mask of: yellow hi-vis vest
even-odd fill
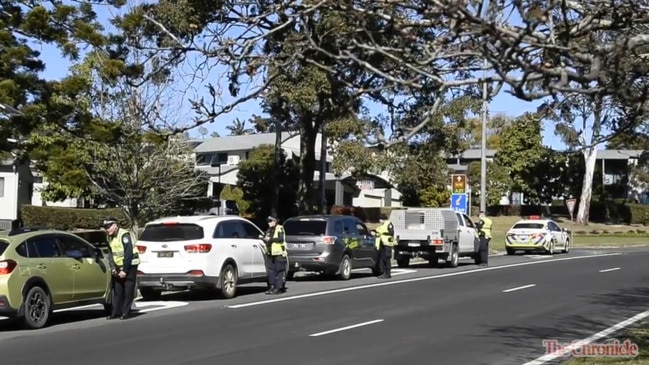
[[[276,242],[272,242],[271,247],[271,256],[281,256],[286,257],[287,255],[285,238],[286,240],[285,234],[284,237],[283,242],[280,243]],[[280,233],[284,233],[284,229],[282,225],[277,224],[274,231],[273,239],[275,239],[279,238]]]
[[[124,250],[125,244],[124,239],[124,235],[130,233],[128,230],[120,228],[115,236],[111,239],[109,243],[114,262],[119,268],[123,267],[124,259]],[[132,242],[133,257],[131,265],[139,265],[140,261],[139,256],[139,252],[137,248],[133,238],[133,234],[130,235]]]
[[[484,232],[486,238],[490,239],[491,237],[492,239],[492,224],[493,224],[491,219],[485,217],[482,220],[484,223],[481,229],[479,230],[482,232]]]
[[[380,226],[376,228],[376,233],[377,235],[375,244],[377,248],[380,248],[381,243],[385,246],[391,246],[389,247],[395,246],[395,239],[390,233],[390,226],[392,225],[390,221],[386,219]]]

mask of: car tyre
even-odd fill
[[[162,291],[157,290],[149,288],[139,288],[139,291],[141,296],[144,301],[153,301],[161,299]]]
[[[340,265],[339,269],[339,273],[338,275],[341,280],[349,280],[351,277],[352,264],[349,255],[345,254],[342,259]]]
[[[285,280],[287,281],[292,280],[294,279],[295,271],[289,271],[286,273],[286,277]]]
[[[458,267],[459,263],[459,256],[458,249],[456,244],[452,244],[454,245],[451,245],[451,251],[449,254],[450,261],[447,262],[448,267],[453,268],[454,268]]]
[[[410,257],[406,256],[399,256],[396,258],[397,264],[397,266],[400,268],[405,268],[409,267],[410,261]]]
[[[547,254],[550,255],[554,255],[555,253],[555,242],[553,239],[550,243],[549,249],[547,250]]]
[[[563,248],[562,252],[567,254],[568,252],[569,254],[570,248],[570,240],[568,239],[567,238],[564,249]]]
[[[506,254],[509,255],[514,255],[516,254],[516,250],[510,248],[506,248]]]
[[[230,263],[223,268],[220,277],[220,286],[219,295],[221,298],[228,299],[234,298],[236,294],[238,278],[237,273],[234,267]]]
[[[24,324],[29,329],[40,329],[46,325],[52,312],[51,309],[51,301],[49,296],[40,286],[34,286],[26,293],[24,300]]]

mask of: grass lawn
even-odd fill
[[[628,339],[632,343],[636,344],[639,349],[639,353],[637,357],[620,358],[608,357],[575,357],[568,360],[562,365],[580,365],[584,364],[593,365],[649,365],[649,321],[644,321],[637,326],[629,329],[615,337],[621,343]]]

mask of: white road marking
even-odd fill
[[[406,269],[394,269],[392,270],[391,271],[391,275],[394,276],[408,274],[416,273],[417,272],[416,270]]]
[[[316,337],[347,330],[360,327],[369,325],[382,322],[385,320],[381,319],[378,319],[376,320],[370,321],[357,324],[339,328],[326,331],[313,334],[309,335],[311,337]]]
[[[180,307],[185,306],[189,304],[188,302],[172,301],[153,301],[151,302],[135,302],[135,306],[138,312],[144,313],[149,312]],[[92,308],[102,308],[101,304],[93,304],[91,305],[87,305],[56,310],[52,311],[55,313],[85,309]],[[0,317],[0,320],[7,320],[7,317]]]
[[[607,254],[557,258],[552,260],[531,261],[506,265],[489,267],[437,275],[390,281],[344,288],[312,293],[304,294],[260,301],[226,306],[226,308],[234,309],[243,308],[274,303],[313,297],[335,294],[339,293],[379,287],[392,285],[396,285],[414,282],[430,280],[465,275],[482,272],[500,270],[509,268],[540,264],[545,264],[553,262],[605,257],[622,255],[622,253],[611,253]]]
[[[503,293],[507,293],[512,292],[529,288],[535,287],[537,285],[533,284],[528,284],[530,285],[526,285],[513,288],[509,289],[503,290]]]
[[[583,340],[575,342],[568,346],[564,347],[560,350],[540,357],[522,365],[540,365],[552,361],[570,354],[575,350],[585,345],[587,345],[601,339],[606,338],[612,334],[632,325],[633,324],[642,320],[645,318],[649,317],[649,310],[644,312],[640,313],[635,316],[625,320],[587,338]]]
[[[619,270],[621,269],[618,267],[616,268],[612,268],[598,271],[601,273],[603,273]]]

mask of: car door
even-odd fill
[[[463,215],[457,211],[456,216],[458,220],[459,230],[459,240],[458,244],[460,252],[466,252],[470,244],[469,251],[473,251],[473,235],[467,227]]]
[[[351,217],[343,217],[343,224],[344,240],[347,248],[351,252],[352,260],[353,267],[357,267],[363,263],[364,259],[363,252],[361,244],[362,242],[358,231],[356,227],[356,220]]]
[[[479,249],[480,242],[477,228],[472,219],[465,214],[462,214],[465,222],[468,233],[467,236],[467,247],[466,245],[468,251],[478,251]],[[468,237],[472,235],[472,239]]]
[[[217,252],[222,255],[219,260],[221,265],[226,258],[233,258],[237,264],[238,278],[247,279],[251,277],[251,270],[253,253],[252,252],[252,246],[247,244],[246,240],[241,238],[246,236],[245,230],[238,220],[228,219],[230,220],[224,220],[218,223],[215,229],[214,237],[218,248]]]
[[[110,281],[110,272],[103,261],[97,258],[97,254],[92,246],[80,239],[70,235],[57,235],[59,242],[65,256],[73,260],[72,266],[74,273],[74,283],[73,300],[83,300],[98,299],[104,297],[108,289]]]
[[[369,266],[373,266],[378,260],[378,251],[376,247],[375,240],[374,236],[372,236],[366,226],[361,222],[357,220],[356,226],[361,244],[362,256],[363,260],[363,264]]]
[[[66,303],[73,300],[74,284],[74,271],[72,267],[75,263],[75,261],[64,256],[55,235],[51,234],[45,234],[33,237],[27,240],[27,253],[29,257],[30,275],[33,277],[41,277],[47,284],[54,304]]]
[[[559,226],[554,222],[549,220],[548,224],[548,228],[556,242],[561,248],[565,245],[565,232],[563,232]]]
[[[243,226],[248,240],[253,249],[252,251],[251,274],[253,277],[266,276],[266,260],[265,255],[263,249],[264,242],[259,238],[259,235],[263,235],[263,232],[250,222],[241,221]]]

